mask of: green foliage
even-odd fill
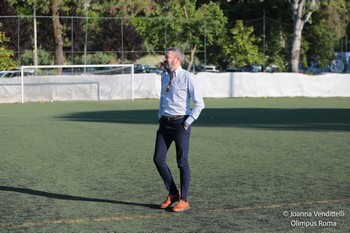
[[[164,57],[164,55],[157,55],[153,54],[149,54],[145,56],[144,56],[139,59],[138,59],[137,63],[149,65],[151,67],[160,67],[160,64]]]
[[[307,30],[305,35],[305,39],[309,45],[307,50],[305,51],[308,65],[312,62],[318,63],[319,68],[323,68],[327,67],[331,63],[334,58],[334,54],[333,50],[336,42],[336,37],[333,33],[328,30],[327,26],[323,23],[317,25],[313,25]]]
[[[316,17],[318,17],[317,22],[323,21],[324,25],[330,33],[331,31],[339,40],[345,33],[346,27],[348,24],[350,20],[349,10],[350,2],[349,0],[322,0],[321,3],[320,11],[316,12]]]
[[[269,66],[277,66],[279,72],[282,72],[287,70],[288,60],[289,49],[285,40],[289,37],[282,33],[284,32],[281,30],[283,29],[275,28],[274,33],[271,33],[266,41],[266,67]]]
[[[116,63],[116,55],[112,53],[97,52],[94,54],[87,54],[86,57],[86,64],[109,64]],[[78,63],[83,64],[84,64],[85,60],[85,56],[83,55],[80,60],[80,62],[78,59]]]
[[[53,54],[50,53],[44,50],[40,47],[38,49],[38,64],[41,65],[50,65],[54,64],[54,59]],[[32,50],[27,50],[20,58],[20,64],[23,65],[34,65],[34,55]]]
[[[306,67],[308,67],[308,60],[306,55],[308,50],[309,50],[310,43],[308,41],[304,40],[301,45],[300,52],[299,66]]]
[[[284,58],[285,57],[283,57],[278,54],[274,55],[276,56],[273,56],[271,60],[269,65],[271,66],[275,66],[277,67],[277,71],[279,72],[283,72],[287,70],[287,65],[285,64],[287,64]]]
[[[231,33],[228,39],[228,43],[224,45],[224,50],[227,57],[231,61],[233,65],[238,67],[255,64],[260,65],[264,65],[265,59],[263,55],[259,50],[257,43],[261,40],[253,35],[254,27],[245,27],[242,20],[236,21],[236,26],[229,32]]]
[[[13,69],[16,65],[15,61],[13,59],[14,53],[12,50],[8,50],[5,45],[5,43],[10,41],[10,38],[6,37],[5,33],[0,31],[0,69],[3,70],[8,70]]]
[[[225,27],[227,20],[219,6],[215,3],[203,4],[200,8],[196,9],[195,5],[195,1],[172,1],[163,3],[160,7],[161,10],[157,11],[150,18],[134,18],[132,22],[138,32],[145,40],[145,47],[154,49],[155,50],[164,50],[168,47],[173,46],[179,46],[185,51],[189,51],[194,52],[199,49],[203,49],[205,45],[210,46],[214,44],[222,44],[225,33]],[[194,59],[191,54],[190,60],[193,61]]]
[[[206,42],[208,46],[215,44],[221,46],[223,45],[226,33],[226,25],[228,20],[227,19],[223,12],[218,5],[211,2],[210,3],[202,5],[197,12],[198,16],[196,17],[200,18],[201,17],[205,19],[205,30]]]
[[[32,15],[34,6],[34,4],[38,12],[47,13],[50,11],[51,7],[51,1],[49,0],[8,0],[8,1],[14,8],[19,15]]]
[[[263,35],[262,18],[263,10],[266,14],[266,64],[284,64],[291,52],[292,16],[290,9],[290,1],[283,0],[273,1],[262,1],[258,0],[240,1],[236,0],[226,1],[174,0],[170,1],[146,0],[113,0],[103,1],[81,0],[58,0],[59,16],[89,16],[88,20],[74,20],[84,26],[71,28],[71,21],[67,19],[60,19],[64,41],[64,49],[69,50],[73,45],[75,51],[82,51],[84,44],[84,29],[88,26],[88,50],[95,51],[132,51],[123,55],[123,59],[136,60],[146,51],[152,53],[163,50],[171,46],[178,46],[186,50],[186,58],[188,62],[194,62],[196,58],[203,62],[224,66],[228,63],[237,61],[244,64],[252,62],[262,64],[261,54],[256,48],[262,49],[262,43],[247,41],[246,45],[240,48],[241,56],[237,55],[233,56],[232,31],[229,40],[226,39],[227,34],[237,20],[255,19],[248,22],[255,26],[253,34],[257,39]],[[308,0],[304,10],[313,11],[312,18],[303,30],[303,42],[300,60],[306,66],[313,60],[317,58],[320,65],[329,64],[329,60],[335,49],[340,49],[334,41],[339,40],[347,34],[349,39],[350,0],[323,0],[314,5]],[[19,15],[33,15],[34,5],[35,3],[37,15],[51,15],[52,0],[6,0]],[[55,49],[52,37],[52,25],[43,24],[38,20],[38,30],[44,25],[46,30],[38,35],[38,43],[42,45],[45,50],[51,51]],[[32,29],[26,25],[21,26],[21,41],[19,47],[24,50],[31,50],[31,41]],[[9,27],[5,30],[7,35],[15,35],[16,27]],[[16,47],[16,40],[11,39],[11,49]],[[74,29],[74,45],[71,39],[71,29]],[[27,58],[23,58],[27,63],[31,63],[29,54]],[[43,63],[52,63],[43,57]],[[121,30],[121,22],[123,22],[123,34]],[[124,36],[123,45],[121,38],[120,34]],[[88,7],[84,7],[84,3],[88,3]],[[108,19],[104,17],[116,17]],[[130,19],[133,23],[127,23]],[[28,22],[32,19],[27,17]]]

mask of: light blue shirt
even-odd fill
[[[158,114],[158,118],[165,116],[190,115],[186,120],[187,124],[191,125],[193,121],[197,119],[205,105],[196,81],[194,75],[186,70],[185,71],[180,65],[175,71],[174,75],[169,92],[166,92],[166,90],[170,80],[170,75],[166,72],[163,73],[161,79],[161,88],[160,105]],[[191,99],[194,105],[191,109]]]

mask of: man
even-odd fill
[[[180,48],[171,48],[167,50],[164,60],[165,67],[167,72],[162,73],[160,105],[158,114],[159,122],[159,128],[157,132],[155,145],[154,162],[160,175],[162,178],[168,191],[168,194],[165,201],[160,204],[160,208],[164,209],[178,201],[172,210],[176,212],[188,210],[190,206],[187,198],[189,189],[190,179],[190,170],[188,160],[189,143],[190,139],[191,125],[199,116],[204,107],[204,103],[195,79],[193,75],[181,67],[181,63],[185,57]],[[177,164],[180,171],[180,179],[181,191],[180,193],[174,181],[170,170],[166,163],[166,157],[168,149],[173,141],[175,142],[177,160]],[[191,110],[191,99],[194,105]]]

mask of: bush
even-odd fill
[[[9,70],[15,67],[16,65],[14,60],[13,59],[14,52],[12,50],[8,50],[3,43],[8,42],[11,40],[7,37],[6,37],[4,32],[0,32],[0,69],[3,70]],[[0,25],[1,27],[1,23]]]
[[[117,63],[117,58],[116,54],[110,52],[106,53],[102,52],[97,52],[94,54],[87,54],[86,57],[86,64],[113,64]],[[84,55],[77,59],[75,60],[80,64],[85,64],[85,57]]]
[[[54,56],[41,48],[39,48],[38,51],[38,65],[49,65],[54,64]],[[27,50],[20,58],[20,65],[34,65],[34,56],[33,51],[29,50]]]

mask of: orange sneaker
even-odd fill
[[[168,207],[175,202],[177,202],[180,198],[180,193],[179,193],[175,195],[172,195],[168,194],[166,200],[160,204],[160,208],[163,209],[164,209]]]
[[[183,199],[179,199],[181,200],[174,206],[172,210],[175,212],[180,212],[190,209],[190,207],[189,202],[184,201]]]

